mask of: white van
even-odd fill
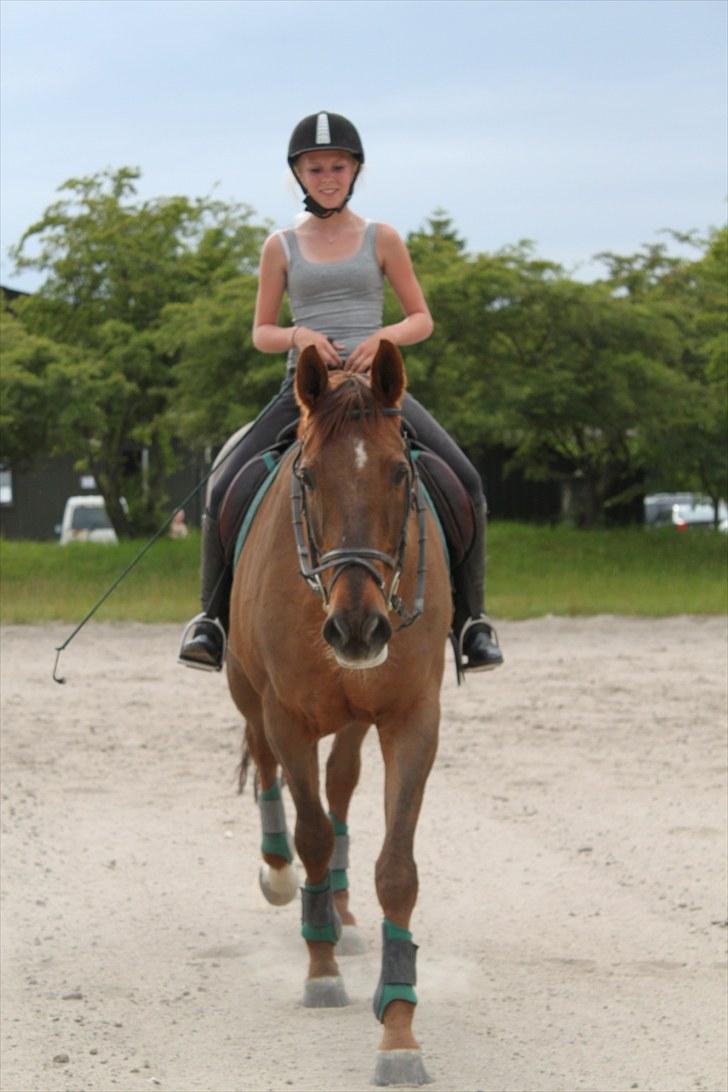
[[[657,527],[673,526],[680,531],[701,527],[710,529],[716,526],[714,505],[709,498],[696,493],[686,492],[651,494],[644,498],[644,512],[645,522],[648,526]],[[724,500],[719,500],[717,528],[724,533],[728,532],[728,506]]]
[[[103,497],[99,495],[70,496],[66,502],[62,522],[56,529],[60,536],[59,543],[63,545],[73,542],[118,543],[118,539],[107,514]]]

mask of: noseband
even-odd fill
[[[395,612],[402,620],[399,629],[409,626],[422,614],[424,607],[425,555],[426,535],[426,506],[422,484],[411,456],[409,445],[405,444],[409,470],[409,485],[405,495],[405,503],[396,554],[392,555],[372,547],[338,548],[320,555],[312,530],[306,502],[306,489],[299,463],[304,447],[299,443],[291,474],[292,522],[301,574],[315,593],[321,596],[324,610],[328,607],[334,586],[345,570],[354,566],[364,569],[375,582],[384,599],[387,609]],[[407,609],[398,593],[407,542],[407,531],[410,508],[415,508],[418,516],[418,561],[415,600],[411,612]],[[373,563],[378,562],[393,570],[387,591],[384,579]],[[385,408],[379,411],[388,416],[402,416],[399,408]],[[332,568],[333,574],[327,586],[322,582],[321,574]],[[351,415],[355,419],[361,416],[360,410]]]

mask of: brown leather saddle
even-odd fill
[[[415,464],[441,524],[447,546],[451,568],[456,568],[466,557],[474,541],[476,528],[473,506],[469,495],[458,477],[444,461],[432,451],[424,447],[416,447],[413,452]]]
[[[459,479],[442,459],[427,448],[413,444],[413,461],[425,487],[440,523],[447,546],[451,568],[457,567],[465,558],[475,538],[475,519],[471,499]],[[219,535],[227,563],[231,563],[235,555],[237,540],[250,507],[279,463],[289,444],[279,444],[248,461],[239,471],[226,490],[218,514]]]

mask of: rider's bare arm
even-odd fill
[[[385,224],[379,224],[377,234],[377,252],[382,268],[402,307],[405,317],[401,322],[382,328],[379,335],[399,345],[411,345],[428,338],[433,330],[433,321],[423,293],[416,276],[408,249],[396,230]]]
[[[407,247],[396,231],[388,225],[378,224],[376,246],[378,260],[400,303],[405,316],[400,322],[383,327],[375,331],[355,348],[347,359],[346,368],[356,372],[367,372],[370,368],[381,340],[386,339],[397,345],[413,345],[429,337],[433,329],[433,321],[423,293],[416,276]]]

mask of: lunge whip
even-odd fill
[[[60,684],[66,684],[66,678],[58,674],[58,665],[61,654],[100,607],[136,566],[148,551],[167,530],[175,517],[189,502],[209,480],[213,473],[219,469],[236,449],[245,437],[245,432],[240,438],[218,462],[214,463],[210,470],[193,489],[177,506],[153,536],[142,548],[130,563],[92,607],[67,638],[60,646],[56,646],[56,656],[53,671],[53,680]]]

